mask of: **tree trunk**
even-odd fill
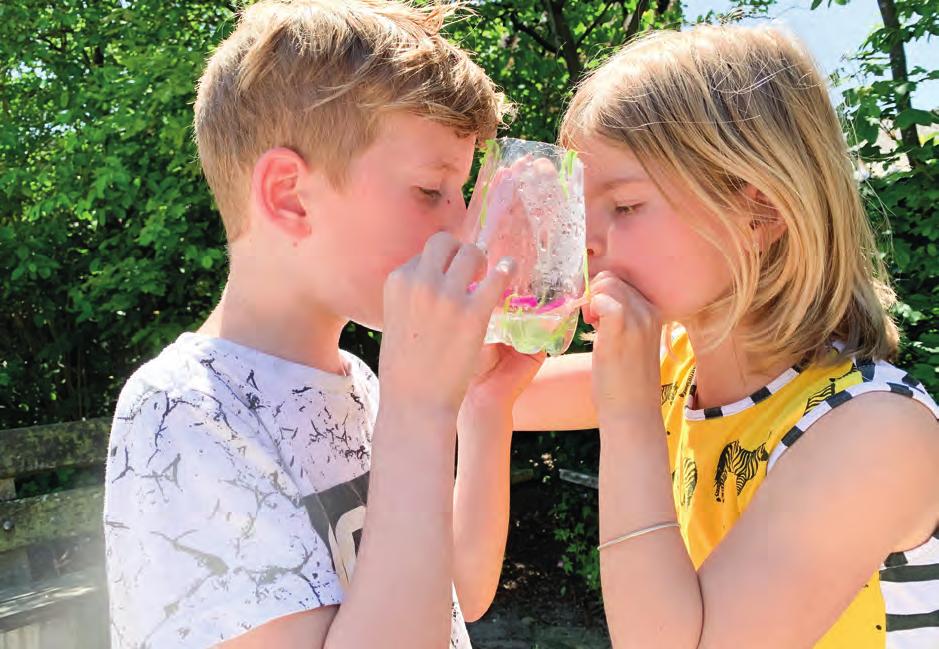
[[[624,42],[627,42],[635,36],[640,30],[642,15],[645,13],[649,6],[649,0],[638,0],[636,7],[629,21],[625,26],[625,33],[626,31]]]
[[[577,45],[563,12],[563,0],[545,0],[545,6],[550,24],[559,48],[559,52],[565,62],[569,75],[569,86],[573,87],[579,80],[583,70],[583,66]]]
[[[894,0],[878,0],[879,9],[885,26],[890,31],[892,40],[889,55],[891,69],[893,80],[898,84],[908,83],[908,73],[903,40],[900,33],[900,26]],[[908,153],[920,147],[916,124],[911,124],[901,130],[901,140]],[[912,107],[909,91],[901,93],[897,92],[895,103],[898,114]],[[911,167],[917,166],[918,161],[908,155]]]

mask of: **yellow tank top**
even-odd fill
[[[672,353],[663,357],[661,403],[667,435],[676,509],[684,542],[697,569],[743,513],[774,462],[824,414],[857,395],[871,391],[892,391],[921,401],[939,418],[939,409],[920,384],[909,375],[887,363],[845,361],[835,366],[813,366],[789,369],[770,384],[740,402],[697,411],[689,406],[694,393],[694,356],[686,335],[680,334],[673,344]],[[823,649],[903,649],[939,648],[939,531],[927,543],[909,552],[891,554],[816,647]]]

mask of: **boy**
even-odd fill
[[[422,9],[380,0],[264,2],[246,9],[235,32],[215,51],[199,84],[194,121],[200,159],[225,223],[232,263],[221,302],[197,332],[184,334],[128,380],[117,405],[108,459],[105,516],[113,647],[388,647],[440,649],[470,647],[455,589],[471,620],[484,613],[496,589],[506,533],[511,400],[538,364],[502,349],[493,370],[471,380],[488,317],[507,283],[508,266],[492,271],[471,295],[465,289],[486,267],[481,251],[456,240],[466,212],[460,189],[467,179],[477,138],[491,137],[502,117],[503,98],[480,69],[438,33],[449,10],[440,6]],[[349,319],[377,328],[387,321],[380,362],[382,406],[378,409],[378,381],[362,361],[338,349],[339,335]],[[431,325],[452,331],[451,344],[438,348],[424,334]],[[460,456],[455,489],[453,467],[458,412],[460,420]],[[425,254],[391,273],[422,250]]]

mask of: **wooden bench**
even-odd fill
[[[109,645],[103,547],[103,484],[84,486],[32,497],[18,497],[16,486],[25,478],[60,468],[102,466],[106,458],[110,419],[93,420],[0,431],[0,649],[106,649]],[[61,571],[38,565],[48,562],[50,552],[40,552],[48,544],[82,537],[91,538],[100,550],[92,565],[77,570]],[[532,468],[512,470],[512,485],[534,478]]]
[[[107,451],[110,419],[83,421],[0,431],[0,649],[104,649],[108,647],[108,627],[102,532],[103,484],[78,487],[35,496],[20,497],[23,480],[58,469],[103,466]],[[84,561],[61,560],[75,547],[84,547]]]

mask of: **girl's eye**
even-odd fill
[[[620,215],[624,215],[624,216],[633,214],[639,206],[638,204],[634,204],[630,205],[617,205],[615,208],[615,212]]]
[[[439,190],[418,187],[418,189],[423,196],[428,199],[432,201],[438,201],[442,196],[442,192]]]

